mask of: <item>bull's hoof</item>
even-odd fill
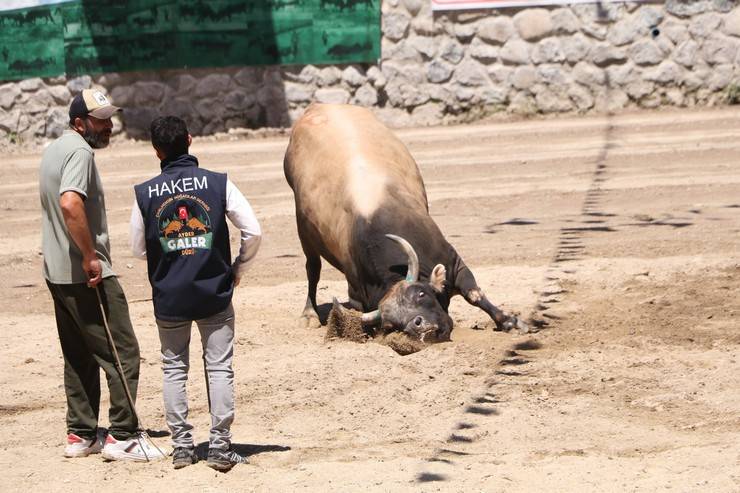
[[[509,316],[507,320],[500,326],[496,326],[495,330],[510,332],[512,330],[516,329],[523,334],[531,332],[529,326],[522,320],[515,316]]]
[[[298,328],[311,328],[313,329],[318,328],[322,325],[318,316],[314,314],[315,315],[302,315],[298,320]]]

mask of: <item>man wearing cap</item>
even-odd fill
[[[127,399],[122,377],[117,370],[113,353],[108,342],[98,296],[98,292],[133,400],[136,396],[140,361],[138,343],[133,330],[124,293],[112,268],[103,189],[94,159],[94,150],[108,146],[112,128],[111,116],[120,109],[114,106],[102,92],[88,89],[75,96],[69,108],[70,129],[48,146],[43,155],[40,168],[40,196],[42,208],[42,228],[43,272],[54,303],[56,322],[64,360],[64,380],[67,403],[67,444],[64,451],[65,457],[82,457],[101,452],[105,458],[112,460],[146,460],[158,455],[147,442],[139,436],[136,416]],[[109,426],[107,439],[98,429],[100,390],[100,367],[105,371],[110,395]]]

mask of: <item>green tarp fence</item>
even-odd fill
[[[131,0],[124,2],[109,0],[76,0],[70,2],[26,9],[0,12],[0,80],[12,80],[32,77],[71,76],[96,73],[174,68],[285,64],[329,64],[375,62],[380,56],[380,0]]]

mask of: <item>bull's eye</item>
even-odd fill
[[[418,298],[422,298],[426,295],[425,294],[424,292],[419,292],[418,296],[420,297]]]
[[[417,316],[414,320],[414,324],[418,327],[422,325],[423,319],[421,316]]]

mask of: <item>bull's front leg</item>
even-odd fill
[[[483,310],[492,318],[496,325],[496,330],[501,331],[509,331],[516,328],[525,333],[529,331],[528,325],[514,315],[507,315],[489,301],[477,283],[472,273],[464,264],[459,271],[455,281],[455,288],[464,298],[470,304]]]
[[[317,303],[316,299],[317,287],[320,278],[321,268],[321,260],[319,256],[307,256],[306,264],[306,268],[308,283],[308,293],[306,303],[299,319],[299,326],[305,328],[305,327],[318,328],[321,324],[317,311]]]

